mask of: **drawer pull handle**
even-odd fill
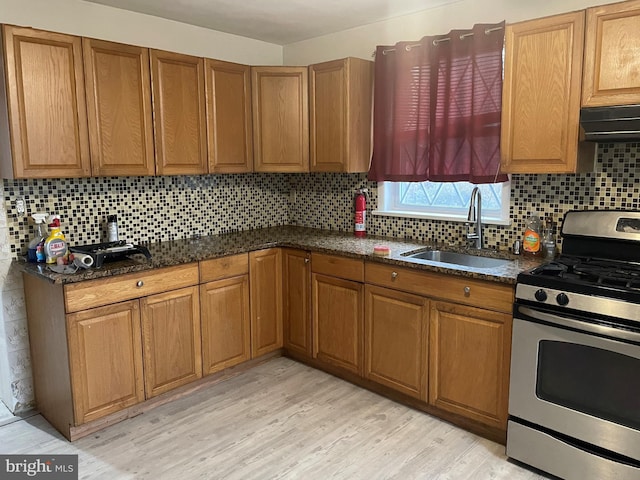
[[[470,296],[471,292],[471,288],[469,286],[465,286],[464,289],[464,294],[466,297]]]
[[[136,284],[137,287],[142,287],[144,284],[145,283],[141,280],[139,280]]]
[[[394,281],[398,276],[398,273],[394,271],[394,272],[391,273],[391,277]]]

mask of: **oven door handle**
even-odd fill
[[[524,306],[517,306],[517,312],[535,320],[566,327],[580,331],[588,332],[617,339],[623,339],[634,342],[640,342],[640,333],[624,329],[620,329],[603,325],[580,321],[543,312]]]

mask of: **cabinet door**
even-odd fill
[[[365,377],[421,400],[427,400],[428,332],[429,299],[388,289],[367,285],[365,289]]]
[[[310,299],[311,295],[311,280],[310,257],[309,252],[294,250],[283,250],[283,257],[284,273],[283,271],[284,309],[284,345],[286,349],[310,357],[312,353],[311,316]]]
[[[201,321],[202,329],[202,348],[203,370],[204,375],[208,375],[251,359],[250,336],[249,279],[247,274],[241,276],[210,282],[200,286]]]
[[[313,354],[314,358],[345,369],[362,376],[363,338],[363,287],[361,283],[313,273],[312,278],[313,332]]]
[[[303,172],[309,170],[309,144],[307,67],[252,67],[253,124],[254,142],[254,169],[258,172]]]
[[[155,50],[150,50],[155,139],[156,171],[160,175],[201,174],[207,172],[207,150],[205,106],[204,59],[180,54]]]
[[[429,403],[434,406],[498,428],[506,429],[508,396],[511,326],[511,315],[481,309],[442,302],[433,302],[431,307],[430,332]]]
[[[251,172],[253,168],[253,146],[251,108],[251,78],[249,66],[209,59],[205,59],[207,124],[208,139],[209,173],[238,173]]]
[[[202,375],[199,299],[198,286],[186,288],[155,295],[141,299],[142,327],[144,346],[145,387],[147,399],[168,391],[202,377]]]
[[[3,159],[3,176],[21,178],[81,177],[90,175],[90,163],[81,38],[73,36],[3,25],[4,54],[7,98],[8,105],[13,166],[8,165],[8,158]]]
[[[282,254],[280,249],[274,248],[249,253],[249,259],[251,303],[251,340],[252,359],[278,349],[283,346],[282,307]]]
[[[513,24],[506,27],[504,77],[502,103],[501,170],[507,173],[576,173],[577,167],[581,81],[584,34],[584,11]]]
[[[149,58],[148,49],[139,47],[83,38],[83,45],[92,170],[93,176],[102,176],[151,175],[155,174],[151,101]]]
[[[595,106],[636,104],[640,103],[640,0],[599,6],[587,9],[586,20],[585,59],[583,78],[582,102],[584,106]]]
[[[126,302],[67,315],[70,367],[75,419],[76,425],[91,421],[135,404],[144,400],[144,392],[140,312],[138,300]]]
[[[310,170],[332,172],[368,172],[371,156],[372,120],[373,62],[355,58],[348,58],[309,66],[310,100]]]

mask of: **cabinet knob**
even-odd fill
[[[310,260],[309,258],[305,258],[304,261],[305,264],[307,264],[311,261]]]
[[[142,287],[144,284],[145,283],[141,280],[139,280],[136,284],[137,287]]]
[[[464,289],[464,295],[468,297],[469,295],[470,297],[471,292],[471,288],[469,286],[465,286]]]
[[[391,277],[392,279],[396,279],[398,277],[398,273],[394,271],[394,272],[391,273]]]

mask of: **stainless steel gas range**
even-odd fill
[[[566,214],[562,226],[563,254],[554,261],[518,275],[514,309],[507,448],[508,456],[557,476],[568,479],[640,479],[640,211],[603,211],[571,211]]]

